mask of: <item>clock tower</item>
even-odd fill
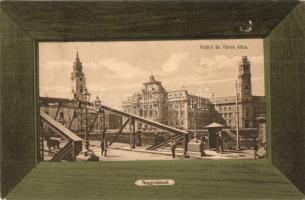
[[[247,57],[248,56],[244,56],[243,55],[242,60],[239,66],[239,77],[238,75],[239,81],[239,89],[240,99],[243,100],[247,100],[251,99],[252,95],[251,75],[251,66],[250,62]]]
[[[73,99],[84,100],[81,94],[86,90],[86,82],[85,75],[82,70],[83,68],[82,64],[80,61],[78,52],[77,51],[75,60],[73,63],[73,72],[72,70],[71,75],[72,91]]]

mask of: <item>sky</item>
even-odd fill
[[[203,96],[211,96],[213,92],[216,97],[232,96],[235,95],[235,81],[238,76],[238,68],[242,56],[247,56],[251,63],[252,83],[252,93],[255,95],[264,95],[264,74],[263,39],[243,39],[241,40],[182,40],[160,41],[127,41],[105,42],[47,42],[39,43],[39,76],[40,96],[67,98],[72,98],[70,77],[77,50],[81,60],[87,83],[87,87],[91,95],[91,99],[95,99],[95,96],[99,96],[105,104],[117,108],[121,108],[121,103],[125,97],[143,89],[142,83],[148,81],[150,75],[153,74],[157,80],[161,81],[167,91],[186,89],[192,94]],[[241,44],[244,48],[238,48]]]

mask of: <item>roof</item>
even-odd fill
[[[225,126],[215,122],[214,122],[210,124],[206,126],[204,127],[206,128],[224,128]]]

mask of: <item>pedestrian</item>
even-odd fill
[[[141,139],[141,130],[138,130],[136,136],[136,146],[142,146]]]
[[[101,145],[101,155],[104,155],[106,158],[108,145],[105,137],[103,140],[102,138]]]
[[[155,138],[154,145],[157,145],[159,142],[159,137],[158,133],[156,129],[154,129],[154,136]]]
[[[174,140],[172,140],[170,144],[171,149],[172,153],[172,157],[175,158],[175,156],[176,144]]]
[[[206,153],[204,151],[206,142],[205,141],[205,136],[202,136],[201,139],[200,147],[201,157],[202,157],[206,156]]]
[[[219,142],[220,139],[218,133],[219,132],[214,133],[216,134],[216,150],[218,154],[219,152],[219,146],[220,140]]]
[[[224,150],[224,144],[221,131],[218,131],[217,134],[217,153],[219,153],[223,154]]]
[[[254,159],[259,158],[261,157],[257,154],[259,148],[257,142],[256,138],[253,138],[253,143],[254,155]]]

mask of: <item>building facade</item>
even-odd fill
[[[265,106],[265,96],[256,96],[252,95],[251,72],[251,64],[247,56],[243,56],[240,64],[239,65],[239,71],[238,80],[236,84],[237,95],[233,96],[223,97],[211,100],[213,103],[218,114],[217,119],[220,123],[222,123],[231,128],[236,128],[238,122],[240,128],[256,128],[258,125],[256,119],[258,115],[265,114],[266,111]]]
[[[243,56],[239,67],[238,79],[236,83],[236,95],[234,96],[215,98],[214,97],[209,99],[202,97],[189,94],[187,90],[171,91],[167,91],[162,85],[161,81],[156,81],[153,75],[150,76],[148,82],[143,83],[144,87],[141,91],[130,96],[125,99],[122,106],[124,111],[131,113],[178,128],[187,130],[202,129],[208,124],[215,121],[232,128],[236,128],[238,122],[240,128],[250,128],[257,127],[256,117],[261,114],[265,114],[265,96],[252,96],[251,71],[251,64],[247,56]],[[141,124],[137,124],[137,128],[149,128],[148,126]]]
[[[176,128],[188,130],[191,129],[202,128],[209,123],[209,110],[210,104],[207,99],[202,97],[191,95],[186,91],[188,90],[171,91],[168,92],[162,85],[161,81],[156,81],[153,75],[151,75],[148,82],[143,83],[144,88],[140,91],[126,98],[123,102],[122,108],[125,112],[132,113],[146,118],[163,123],[163,124],[172,126]],[[139,123],[136,126],[145,130],[152,127]]]

